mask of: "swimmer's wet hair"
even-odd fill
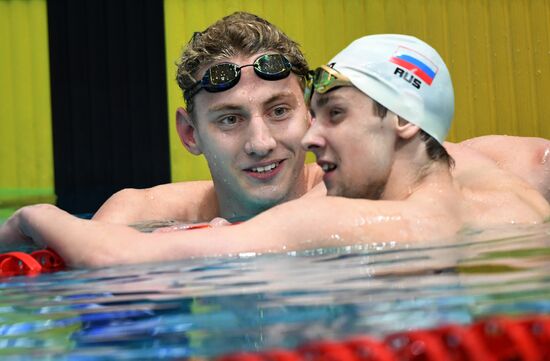
[[[297,43],[291,39],[277,27],[266,20],[252,14],[244,12],[236,12],[217,21],[202,32],[196,32],[185,48],[177,64],[178,68],[176,79],[180,88],[184,92],[192,87],[202,74],[198,74],[199,70],[204,69],[213,62],[239,55],[250,56],[258,53],[275,52],[284,55],[291,63],[296,74],[305,77],[309,70],[307,62]],[[193,106],[192,98],[187,105],[187,110],[191,113]]]

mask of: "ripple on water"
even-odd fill
[[[57,360],[83,358],[109,359],[114,356],[130,360],[207,356],[237,350],[252,350],[271,347],[291,347],[313,338],[343,338],[351,334],[364,333],[379,335],[399,330],[433,326],[448,322],[467,323],[486,314],[550,313],[550,225],[505,227],[485,230],[468,230],[451,239],[421,244],[376,243],[275,254],[244,253],[234,257],[200,259],[89,270],[68,271],[29,277],[0,279],[0,348],[3,360],[29,357],[38,354]]]

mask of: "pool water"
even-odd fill
[[[550,223],[535,226],[517,226],[465,232],[455,238],[421,245],[388,243],[274,255],[243,255],[239,257],[196,259],[169,263],[147,264],[91,270],[72,270],[30,277],[0,278],[0,360],[134,360],[181,359],[189,357],[213,357],[229,352],[277,347],[294,347],[310,340],[325,339],[342,339],[359,334],[379,336],[398,331],[432,327],[448,323],[467,324],[481,317],[497,314],[509,315],[550,313]]]

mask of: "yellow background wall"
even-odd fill
[[[202,30],[219,18],[238,10],[253,12],[276,24],[301,44],[312,67],[325,62],[353,39],[372,33],[404,33],[418,36],[434,46],[448,63],[454,80],[457,106],[455,121],[449,139],[457,141],[479,135],[496,133],[550,138],[550,100],[550,0],[279,0],[164,0],[166,36],[168,104],[170,111],[170,146],[173,181],[208,178],[208,170],[202,158],[189,155],[180,143],[175,132],[175,109],[184,104],[175,80],[175,63],[183,47],[194,31]],[[46,0],[0,0],[0,208],[15,206],[30,202],[54,200]]]
[[[0,0],[0,208],[17,207],[23,204],[44,201],[54,201],[54,189],[52,147],[48,41],[46,2],[42,0]]]
[[[165,0],[165,18],[171,142],[172,176],[174,181],[208,178],[207,168],[203,159],[188,154],[180,143],[175,130],[175,109],[184,104],[175,80],[175,62],[194,31],[201,31],[220,17],[239,10],[252,12],[272,22],[301,44],[311,66],[315,67],[325,62],[354,39],[368,34],[383,33],[401,33],[414,35],[426,41],[439,51],[449,66],[454,81],[456,101],[456,114],[449,140],[458,141],[480,135],[497,134],[550,137],[550,1],[542,0],[302,0]]]

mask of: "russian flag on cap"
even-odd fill
[[[431,85],[438,71],[438,67],[429,59],[421,54],[411,49],[401,46],[398,47],[398,48],[390,59],[391,62],[399,66],[404,68],[412,73],[426,83],[426,84]]]

